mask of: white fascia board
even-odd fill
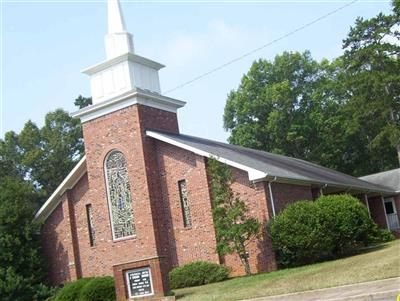
[[[183,107],[186,103],[186,102],[150,92],[140,89],[135,89],[137,90],[127,92],[122,95],[106,101],[93,105],[88,106],[71,114],[71,117],[80,118],[83,123],[102,116],[127,107],[136,104],[140,104],[171,112],[176,113],[178,108]]]
[[[276,182],[283,183],[289,183],[297,185],[327,185],[327,187],[333,187],[346,190],[347,189],[351,189],[362,192],[372,192],[379,193],[387,195],[394,195],[392,194],[394,193],[389,190],[377,189],[367,189],[364,187],[359,186],[355,185],[349,185],[341,184],[333,182],[326,181],[306,180],[304,179],[288,178],[276,176]],[[269,175],[265,180],[269,180],[275,178],[273,175]]]
[[[146,135],[148,136],[167,143],[189,151],[201,156],[209,158],[214,158],[220,162],[239,169],[248,172],[248,176],[250,181],[257,181],[265,178],[268,174],[264,172],[244,165],[227,159],[210,153],[188,145],[174,140],[159,133],[154,132],[150,130],[146,130]]]
[[[86,156],[83,156],[82,158],[76,165],[62,182],[36,213],[35,215],[35,219],[40,219],[45,220],[52,212],[56,208],[59,203],[60,199],[63,194],[67,189],[71,189],[81,178],[85,174],[86,170]]]
[[[127,53],[116,57],[109,60],[107,60],[95,65],[82,70],[80,71],[83,73],[88,75],[92,75],[97,73],[98,72],[106,69],[114,65],[122,62],[128,60],[151,68],[156,70],[160,70],[162,68],[166,66],[164,65],[159,63],[138,55],[131,53]]]

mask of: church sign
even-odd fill
[[[128,286],[129,296],[130,298],[139,297],[149,296],[154,294],[153,289],[150,267],[146,267],[144,268],[134,269],[126,272],[126,278]]]

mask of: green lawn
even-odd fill
[[[181,301],[192,300],[237,300],[249,298],[296,292],[342,285],[388,278],[400,276],[400,240],[394,241],[369,250],[361,254],[342,259],[331,261],[295,268],[287,269],[269,273],[265,273],[247,277],[239,277],[218,283],[195,287],[174,290],[177,299]]]

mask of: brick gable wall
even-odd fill
[[[143,135],[140,123],[139,106],[132,106],[101,117],[83,124],[89,184],[89,189],[86,201],[92,204],[97,244],[93,247],[89,247],[87,241],[84,247],[85,251],[81,251],[82,270],[85,276],[98,275],[112,275],[112,265],[119,263],[142,259],[151,256],[157,256],[156,240],[147,178],[145,160],[145,154],[143,148]],[[104,162],[107,155],[114,149],[121,151],[124,155],[127,163],[133,204],[133,211],[135,219],[136,237],[113,241],[110,221],[104,170]],[[82,218],[79,223],[86,228],[87,226],[84,204],[81,204],[80,214]]]
[[[83,124],[83,128],[87,161],[87,175],[80,180],[71,191],[63,195],[61,203],[46,221],[42,231],[43,245],[49,260],[51,282],[56,285],[82,276],[86,277],[91,276],[112,275],[112,266],[118,263],[132,261],[159,255],[163,234],[159,220],[163,219],[162,206],[159,207],[161,191],[159,187],[157,160],[152,152],[154,142],[145,136],[145,128],[152,128],[161,129],[173,132],[178,132],[176,114],[147,107],[135,105],[101,117]],[[113,241],[110,221],[103,163],[108,153],[114,149],[121,151],[126,158],[133,202],[133,208],[135,219],[136,237],[117,241]],[[91,204],[93,212],[93,221],[96,234],[96,246],[90,247],[86,210],[86,204]],[[168,247],[163,250],[168,252]]]

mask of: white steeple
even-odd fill
[[[108,0],[107,4],[108,14],[108,34],[117,33],[126,31],[126,27],[123,15],[121,11],[121,9],[120,4],[118,0]]]
[[[108,30],[105,37],[105,41],[107,60],[81,71],[90,76],[91,90],[93,105],[87,107],[80,110],[73,114],[74,117],[80,117],[82,122],[84,122],[134,104],[139,104],[152,107],[163,110],[174,112],[179,108],[185,105],[185,102],[161,95],[161,92],[158,72],[164,65],[136,54],[134,52],[132,35],[127,31],[120,5],[119,0],[107,0],[108,14]]]
[[[121,9],[120,4],[118,0],[108,0],[107,4],[108,10],[108,32],[105,38],[105,43],[106,49],[107,59],[111,59],[125,53],[134,53],[133,41],[132,36],[127,30]]]

